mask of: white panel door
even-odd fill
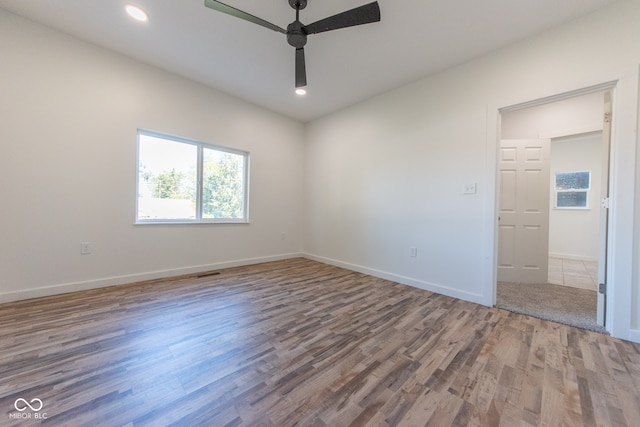
[[[549,186],[550,140],[502,140],[499,155],[499,232],[498,281],[528,283],[547,283],[548,279],[549,202]]]

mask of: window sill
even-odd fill
[[[246,220],[148,220],[146,221],[135,221],[134,225],[195,225],[199,225],[206,224],[204,225],[221,224],[250,224],[250,221]]]

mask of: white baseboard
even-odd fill
[[[560,258],[573,260],[578,261],[593,262],[597,262],[599,261],[597,257],[592,257],[580,255],[570,254],[566,254],[551,252],[550,251],[548,257],[556,258]]]
[[[0,303],[16,301],[47,296],[111,286],[127,284],[137,282],[191,274],[214,270],[262,263],[306,256],[301,253],[290,253],[280,255],[243,259],[202,265],[140,273],[103,278],[85,281],[61,284],[44,287],[23,290],[4,293],[0,293]]]
[[[489,306],[486,302],[488,299],[481,294],[471,293],[448,287],[404,276],[354,264],[344,262],[311,254],[305,253],[303,257],[316,261],[369,275],[399,283],[417,288],[479,304]]]
[[[635,342],[636,343],[640,343],[640,330],[638,329],[630,329],[629,332],[629,341]]]

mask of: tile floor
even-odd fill
[[[598,262],[581,261],[561,258],[549,257],[548,274],[548,279],[549,283],[597,291],[598,271]]]

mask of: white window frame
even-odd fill
[[[585,210],[590,209],[589,204],[591,186],[592,180],[591,171],[587,170],[580,170],[578,171],[569,171],[555,172],[554,177],[554,209],[569,210]],[[576,188],[558,189],[557,182],[559,175],[577,174],[580,173],[588,173],[588,182],[589,184],[587,188]],[[566,193],[570,192],[581,193],[585,193],[585,206],[558,206],[558,198],[559,194]]]
[[[183,137],[146,129],[138,129],[137,134],[137,139],[135,205],[135,224],[201,224],[222,223],[226,224],[231,223],[249,223],[249,175],[250,153],[246,151],[203,142]],[[148,136],[178,143],[193,145],[197,147],[197,157],[196,161],[197,167],[196,208],[196,217],[192,219],[190,218],[179,218],[175,219],[167,218],[138,218],[139,206],[140,166],[140,135]],[[204,149],[214,150],[221,152],[234,154],[243,156],[243,195],[242,218],[203,218],[202,214],[203,178],[203,157]]]

